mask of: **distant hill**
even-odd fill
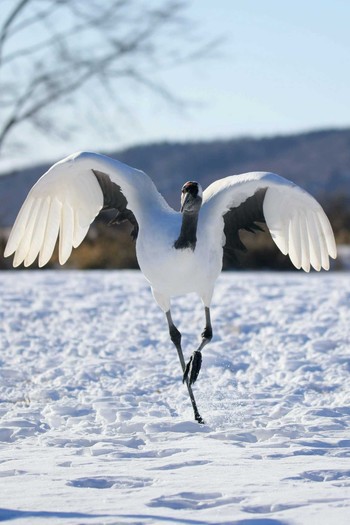
[[[111,156],[147,172],[152,178],[161,192],[172,206],[178,209],[180,189],[185,180],[198,180],[205,187],[218,178],[249,171],[272,171],[292,180],[306,189],[323,203],[340,196],[350,200],[350,129],[328,130],[264,138],[243,138],[239,139],[181,143],[160,143],[134,147],[118,152],[106,152]],[[29,189],[47,169],[49,165],[39,165],[0,176],[0,227],[6,227],[12,224],[19,209]]]

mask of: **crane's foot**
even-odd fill
[[[185,368],[185,370],[183,376],[183,381],[184,383],[187,379],[190,385],[194,384],[198,377],[201,368],[202,360],[202,355],[200,351],[196,350],[192,355],[190,359]]]
[[[199,413],[196,413],[195,416],[195,420],[200,424],[205,424],[205,422],[203,418],[201,417]]]

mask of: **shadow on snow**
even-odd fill
[[[159,523],[164,522],[181,524],[186,525],[218,525],[216,522],[190,519],[166,516],[133,514],[121,514],[117,515],[109,514],[93,514],[74,512],[48,511],[29,511],[12,509],[0,508],[0,521],[3,521],[27,518],[50,518],[55,519],[59,518],[64,519],[70,519],[75,518],[79,519],[112,518],[138,519],[149,520],[155,520]],[[244,519],[236,521],[224,522],[220,522],[220,525],[286,525],[286,523],[278,520],[267,518],[256,518],[251,519]]]

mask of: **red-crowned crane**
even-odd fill
[[[329,269],[329,257],[336,258],[336,247],[331,226],[322,208],[312,196],[291,182],[275,174],[259,172],[230,176],[214,182],[203,192],[199,182],[188,181],[182,188],[180,212],[174,211],[159,193],[151,179],[143,172],[105,156],[88,152],[81,152],[69,156],[53,165],[31,189],[19,213],[10,235],[5,251],[5,257],[15,253],[13,264],[15,268],[22,263],[27,267],[39,256],[39,267],[44,266],[49,261],[59,236],[59,263],[64,264],[70,256],[72,249],[82,242],[92,221],[103,208],[114,208],[118,211],[117,222],[129,220],[133,226],[131,234],[136,241],[136,252],[139,265],[152,289],[154,299],[166,315],[171,339],[177,350],[196,420],[203,424],[192,390],[201,367],[201,350],[213,338],[210,317],[210,305],[216,280],[221,271],[224,249],[239,249],[243,247],[239,234],[240,229],[255,230],[260,229],[256,222],[265,222],[275,243],[284,254],[288,254],[294,266],[308,272],[311,266],[316,270]],[[181,346],[181,334],[174,324],[171,316],[170,303],[171,297],[196,291],[203,303],[205,311],[205,325],[200,344],[186,365]]]

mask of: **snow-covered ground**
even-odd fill
[[[202,426],[194,422],[175,349],[169,339],[164,315],[155,304],[143,276],[137,272],[16,271],[0,273],[1,320],[0,389],[0,520],[23,524],[215,524],[350,524],[350,274],[313,274],[225,273],[218,281],[212,309],[214,340],[203,351],[203,368],[194,389],[200,410],[207,424]],[[194,295],[174,300],[173,318],[183,333],[184,353],[188,359],[198,341],[205,322],[201,305]]]

